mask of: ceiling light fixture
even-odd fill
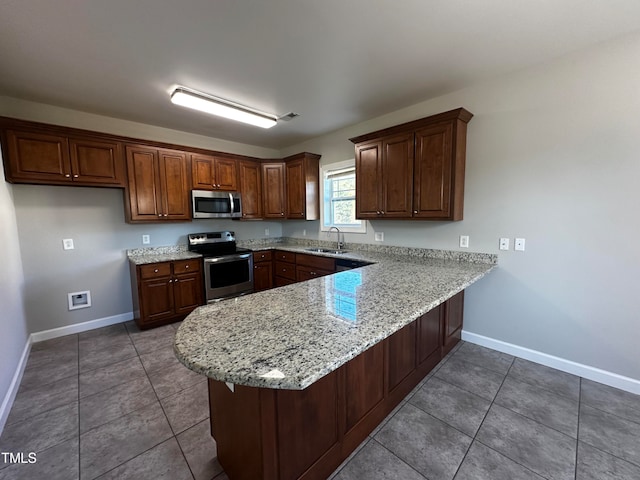
[[[271,128],[277,124],[277,117],[274,115],[267,114],[236,103],[232,102],[200,92],[184,87],[176,87],[171,94],[171,100],[174,104],[235,120],[264,128]]]

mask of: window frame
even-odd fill
[[[325,185],[327,174],[333,171],[355,167],[355,158],[349,160],[322,165],[320,167],[320,192],[321,196],[320,207],[320,231],[328,232],[334,225],[325,225],[326,207],[325,195],[326,189]],[[367,221],[363,219],[359,219],[361,223],[360,226],[337,226],[341,232],[352,233],[366,234],[367,228]]]

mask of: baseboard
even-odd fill
[[[462,340],[489,348],[572,374],[635,394],[640,394],[640,381],[635,379],[614,373],[554,356],[537,351],[484,336],[462,330]]]
[[[30,338],[28,338],[25,345],[23,352],[15,371],[12,381],[0,407],[0,434],[2,433],[20,385],[30,352],[32,343]]]
[[[35,343],[54,338],[82,332],[129,321],[133,319],[133,311],[121,314],[89,321],[66,326],[38,332],[31,334],[30,338],[32,343]]]

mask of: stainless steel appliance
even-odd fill
[[[188,234],[188,250],[204,255],[204,271],[205,293],[207,303],[238,296],[253,292],[253,255],[251,250],[236,247],[235,233],[229,231],[211,232]]]
[[[349,259],[341,258],[337,258],[336,261],[336,271],[341,272],[339,271],[344,271],[361,267],[371,265],[371,262],[369,262],[358,260]]]
[[[206,190],[192,190],[192,215],[194,219],[205,218],[241,218],[242,214],[242,207],[241,196],[239,192],[208,191]]]

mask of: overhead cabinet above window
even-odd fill
[[[356,217],[360,219],[416,219],[457,221],[463,218],[464,183],[467,124],[473,115],[463,108],[454,110],[350,139],[355,145],[356,173]]]

